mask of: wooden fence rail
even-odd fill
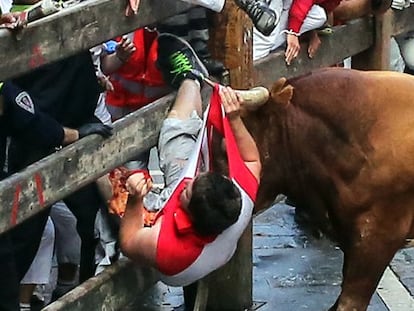
[[[0,30],[0,77],[0,81],[16,76],[47,63],[72,55],[79,51],[93,47],[109,39],[141,27],[147,26],[183,11],[191,7],[188,3],[177,0],[163,0],[162,4],[156,1],[142,0],[137,15],[130,17],[125,17],[126,0],[88,0],[73,6],[29,24],[28,27],[17,33],[6,30]]]

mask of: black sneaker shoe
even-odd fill
[[[257,30],[268,37],[275,28],[279,21],[279,17],[277,13],[268,6],[265,2],[258,0],[235,0],[236,4],[245,11],[252,21]]]
[[[158,54],[157,65],[161,72],[165,81],[174,88],[178,89],[182,82],[186,79],[198,80],[202,86],[204,78],[210,76],[206,68],[188,42],[183,39],[171,34],[164,33],[158,36]]]

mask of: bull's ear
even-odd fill
[[[293,91],[294,89],[292,85],[288,84],[286,84],[287,80],[286,78],[280,78],[280,79],[276,81],[272,87],[271,92],[271,97],[273,101],[285,107],[290,104],[290,102],[293,96]]]

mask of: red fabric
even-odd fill
[[[208,128],[213,127],[217,132],[226,137],[226,145],[229,168],[229,177],[235,179],[253,201],[255,201],[258,188],[258,182],[256,178],[246,166],[240,154],[231,128],[227,117],[223,118],[222,115],[222,111],[221,100],[219,94],[219,85],[216,85],[210,100],[210,109],[207,124]],[[211,141],[211,130],[208,136],[210,136],[209,140]]]
[[[179,196],[185,187],[187,179],[183,179],[180,183],[167,202],[164,208],[162,209],[157,218],[162,216],[161,228],[158,239],[156,261],[158,270],[165,275],[174,275],[184,270],[194,262],[203,250],[204,246],[214,240],[217,236],[199,236],[194,230],[188,215],[180,206]]]
[[[289,13],[288,26],[288,30],[292,30],[295,32],[299,33],[302,25],[304,21],[312,6],[316,4],[320,6],[325,9],[328,13],[333,11],[339,4],[342,0],[293,0]]]
[[[165,85],[161,73],[156,66],[158,44],[156,38],[158,33],[148,31],[143,28],[140,28],[134,32],[133,41],[136,47],[136,51],[131,56],[115,73],[125,79],[140,83],[145,86],[152,87],[160,87]],[[144,93],[136,94],[130,92],[123,87],[121,83],[114,78],[110,78],[114,88],[113,92],[108,91],[107,94],[106,100],[109,105],[120,107],[128,107],[136,109],[140,108],[157,99],[159,97],[146,98]],[[115,41],[120,41],[122,37],[118,37]]]

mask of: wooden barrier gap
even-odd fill
[[[118,310],[127,304],[135,300],[138,295],[151,287],[158,281],[159,277],[158,273],[154,270],[135,267],[128,259],[121,259],[117,262],[96,276],[91,278],[74,289],[56,301],[42,309],[44,311],[66,311],[73,310],[80,311],[103,310]]]
[[[130,17],[125,17],[126,0],[91,0],[83,2],[41,19],[30,24],[16,35],[8,30],[0,30],[0,81],[16,76],[40,66],[66,57],[99,44],[113,37],[130,32],[135,29],[149,25],[190,8],[190,4],[177,0],[168,0],[162,1],[162,5],[157,1],[142,0],[137,15]]]
[[[115,167],[124,163],[132,158],[156,145],[161,122],[165,117],[174,95],[170,94],[114,123],[114,135],[106,140],[97,135],[88,136],[33,164],[21,171],[0,182],[0,232],[5,231],[46,207],[63,198],[108,172]]]
[[[307,48],[302,47],[298,58],[293,61],[290,66],[286,66],[284,50],[274,52],[265,58],[257,60],[254,64],[257,84],[269,87],[278,79],[282,77],[288,78],[307,73],[314,69],[328,66],[336,64],[348,57],[359,53],[367,49],[372,46],[374,41],[373,19],[371,16],[350,21],[345,25],[333,27],[333,35],[320,36],[322,43],[315,57],[311,60],[307,55]]]

